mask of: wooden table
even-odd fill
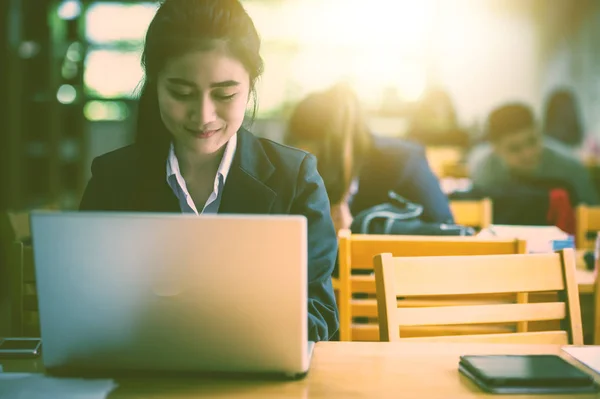
[[[297,381],[283,381],[193,378],[142,378],[117,380],[118,387],[108,398],[191,398],[204,397],[249,398],[422,398],[450,398],[455,399],[491,397],[478,389],[471,381],[460,375],[457,368],[460,354],[558,354],[568,359],[559,346],[547,345],[454,344],[355,342],[328,342],[317,343],[309,374],[305,379]],[[16,361],[0,360],[6,371],[30,371],[37,367],[41,372],[40,361]],[[538,398],[592,398],[596,395],[511,395],[509,399]]]
[[[576,278],[578,285],[580,295],[581,294],[593,294],[595,291],[595,283],[594,274],[592,271],[577,269],[576,272]]]
[[[576,250],[576,264],[577,268],[576,273],[576,281],[577,279],[580,294],[593,294],[595,291],[595,283],[594,272],[586,269],[586,265],[584,260],[584,256],[587,250]]]

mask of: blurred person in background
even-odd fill
[[[426,146],[452,146],[467,147],[469,144],[469,136],[467,132],[460,128],[454,104],[448,92],[438,87],[436,88],[431,88],[425,92],[422,98],[416,103],[414,111],[410,118],[410,123],[406,138]]]
[[[323,177],[332,207],[332,216],[336,229],[349,228],[353,216],[369,208],[389,201],[388,192],[392,190],[410,201],[423,206],[422,221],[453,224],[453,218],[446,195],[442,191],[438,180],[430,168],[422,146],[399,139],[379,137],[373,134],[369,129],[357,97],[347,85],[338,84],[325,91],[310,94],[297,104],[290,117],[285,143],[303,149],[317,156],[319,172]]]
[[[578,160],[565,154],[543,140],[543,136],[536,126],[532,110],[526,105],[516,103],[501,106],[489,114],[486,138],[490,145],[481,147],[472,153],[469,160],[469,172],[474,187],[484,192],[492,193],[521,186],[544,189],[563,188],[569,192],[572,205],[583,203],[594,205],[598,204],[598,195],[593,185],[588,171]]]
[[[543,132],[544,136],[572,150],[578,148],[583,143],[584,137],[584,129],[580,118],[578,106],[575,96],[572,92],[566,89],[557,89],[549,96],[545,105],[543,127]]]

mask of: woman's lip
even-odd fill
[[[188,131],[196,137],[201,138],[207,138],[212,136],[220,130],[221,129],[205,130],[195,130],[186,128],[187,132]]]

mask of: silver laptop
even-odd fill
[[[297,377],[307,373],[312,347],[307,340],[307,220],[302,216],[148,214],[92,212],[33,212],[31,222],[39,305],[44,367],[50,371],[145,371],[274,373]]]

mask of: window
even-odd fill
[[[277,2],[258,0],[244,0],[244,5],[252,18],[262,39],[262,55],[265,62],[265,71],[257,86],[259,101],[259,116],[280,115],[288,106],[312,91],[324,88],[342,80],[353,85],[366,106],[376,110],[384,100],[389,101],[390,97],[407,102],[416,101],[427,86],[427,55],[435,0],[397,0],[392,2],[388,0],[289,0]],[[95,100],[133,99],[143,74],[140,65],[140,58],[145,32],[157,9],[158,3],[93,2],[86,8],[86,38],[89,44],[84,79],[87,96]]]
[[[86,10],[85,35],[89,46],[85,62],[84,82],[87,96],[94,99],[112,99],[135,98],[136,90],[143,77],[143,71],[140,65],[140,59],[145,32],[157,9],[157,3],[136,3],[94,2]]]

